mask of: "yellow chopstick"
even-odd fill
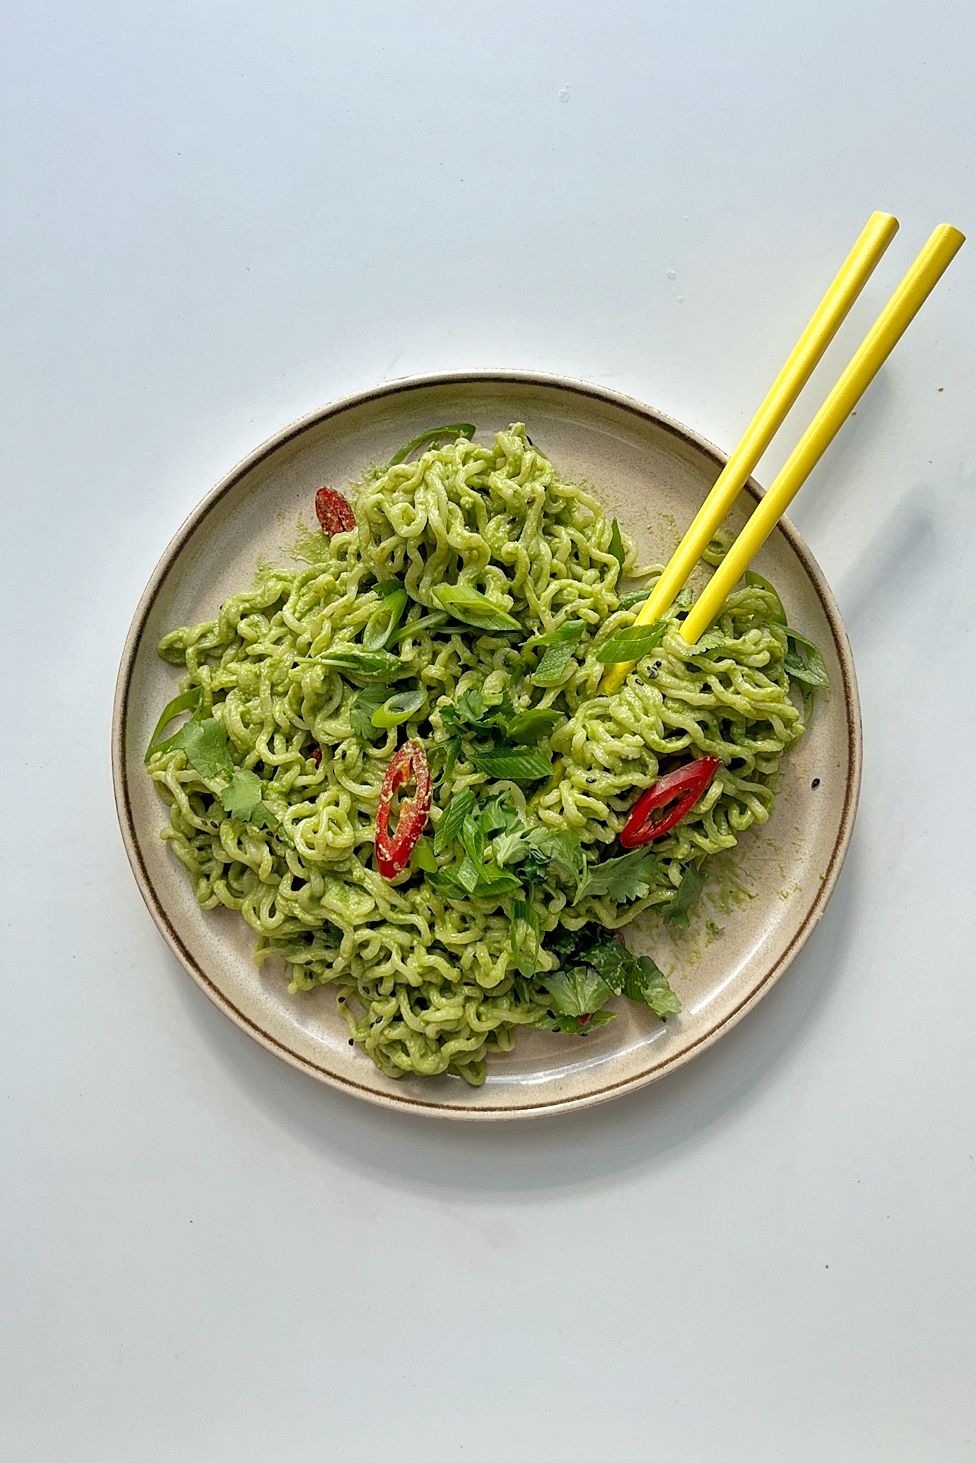
[[[811,423],[682,624],[679,631],[687,643],[694,644],[709,627],[727,597],[773,529],[948,266],[966,239],[964,235],[950,225],[937,226]]]
[[[893,216],[878,212],[872,214],[741,439],[636,620],[637,625],[650,624],[662,616],[674,600],[736,500],[742,488],[799,395],[900,225]],[[620,686],[633,663],[609,666],[600,689],[608,694]]]

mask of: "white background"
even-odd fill
[[[330,398],[414,371],[489,366],[551,370],[629,391],[730,449],[870,210],[894,211],[904,226],[760,478],[770,473],[934,224],[974,231],[974,10],[963,3],[486,0],[67,3],[7,5],[2,69],[4,425],[3,429],[4,967],[0,1105],[4,1120],[0,1453],[5,1463],[235,1463],[660,1460],[664,1463],[850,1463],[976,1458],[973,715],[975,241],[964,250],[796,505],[794,517],[833,584],[852,638],[864,704],[866,765],[861,813],[843,880],[819,931],[769,999],[711,1052],[651,1089],[581,1115],[487,1128],[379,1112],[296,1074],[229,1024],[185,977],[144,911],[117,834],[108,766],[109,709],[121,645],[139,593],[166,541],[209,485],[264,436]]]

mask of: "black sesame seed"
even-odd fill
[[[811,784],[811,789],[816,789],[820,785],[821,779],[819,778],[814,778]]]
[[[348,1044],[350,1045],[354,1045],[354,1043],[353,1039],[349,1039]]]

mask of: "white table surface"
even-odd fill
[[[139,4],[8,5],[3,65],[5,424],[1,439],[5,566],[3,1167],[0,1455],[5,1463],[237,1463],[653,1460],[662,1463],[852,1463],[976,1458],[973,830],[974,366],[976,242],[966,248],[796,505],[794,517],[833,584],[853,642],[863,700],[867,765],[851,857],[821,928],[770,997],[712,1051],[652,1088],[581,1115],[490,1127],[417,1120],[371,1108],[296,1074],[233,1027],[185,977],[144,910],[116,831],[108,761],[109,710],[120,649],[140,589],[179,521],[228,466],[283,423],[338,395],[407,373],[483,365],[548,370],[628,391],[730,448],[870,210],[899,215],[901,232],[760,479],[769,476],[932,226],[944,220],[974,231],[974,10],[955,3],[484,0]]]

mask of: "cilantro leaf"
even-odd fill
[[[242,768],[236,768],[230,782],[221,795],[221,803],[229,816],[240,821],[248,821],[259,827],[278,828],[279,820],[262,799],[263,784],[259,776],[252,771]]]
[[[574,903],[578,903],[585,896],[607,895],[618,903],[628,902],[646,896],[659,866],[656,855],[645,847],[639,847],[622,856],[589,865],[578,885]]]
[[[641,603],[648,598],[651,591],[648,587],[632,591],[621,597],[618,604],[618,608],[622,610],[630,609]]]
[[[358,692],[350,704],[349,713],[349,723],[353,732],[363,741],[375,741],[378,729],[372,725],[372,716],[385,702],[388,696],[387,685],[381,682],[366,687]]]
[[[601,976],[583,966],[575,966],[540,975],[540,980],[549,993],[551,1005],[561,1014],[575,1017],[596,1013],[613,994],[610,987]]]
[[[494,840],[492,847],[497,865],[520,864],[520,876],[528,883],[542,882],[547,878],[550,865],[554,864],[561,869],[572,879],[578,882],[585,870],[585,858],[578,838],[568,831],[539,828],[528,831],[516,826]]]
[[[636,966],[636,959],[619,940],[609,937],[605,942],[593,945],[581,958],[600,975],[615,995],[622,994],[631,966]]]
[[[581,956],[606,982],[614,993],[648,1006],[662,1017],[680,1011],[681,1003],[672,991],[665,976],[649,956],[635,957],[620,941],[608,939],[593,946]]]
[[[441,722],[447,729],[476,736],[480,739],[490,737],[495,740],[504,735],[505,728],[513,710],[510,698],[506,694],[500,701],[489,706],[480,692],[476,690],[468,690],[460,694],[454,704],[440,708]]]
[[[510,919],[510,940],[512,952],[518,970],[525,978],[533,975],[537,967],[541,943],[539,916],[529,903],[523,900],[513,900]]]
[[[661,918],[667,924],[676,928],[687,928],[689,923],[688,912],[699,896],[705,884],[705,876],[693,864],[689,864],[684,871],[674,900],[662,909]]]
[[[647,1006],[662,1019],[681,1011],[681,1002],[669,985],[668,980],[649,956],[639,956],[634,962],[637,970],[629,971],[624,985],[623,994],[629,999]]]
[[[530,848],[549,863],[553,863],[563,870],[570,878],[578,881],[585,876],[586,861],[579,838],[567,830],[539,829],[532,830],[528,837]]]
[[[504,790],[486,801],[479,814],[481,826],[486,838],[497,832],[508,833],[520,826],[520,815],[507,790]]]
[[[232,772],[233,766],[228,749],[226,729],[220,721],[212,718],[201,721],[188,721],[172,741],[172,746],[183,750],[189,763],[204,780],[212,779],[219,774]]]
[[[260,777],[252,771],[240,767],[235,769],[230,782],[221,795],[221,802],[226,812],[233,818],[247,822],[255,808],[261,803],[263,786]]]
[[[512,828],[501,833],[492,843],[492,848],[496,864],[500,867],[510,863],[515,863],[526,857],[528,852],[527,836],[523,828]]]

